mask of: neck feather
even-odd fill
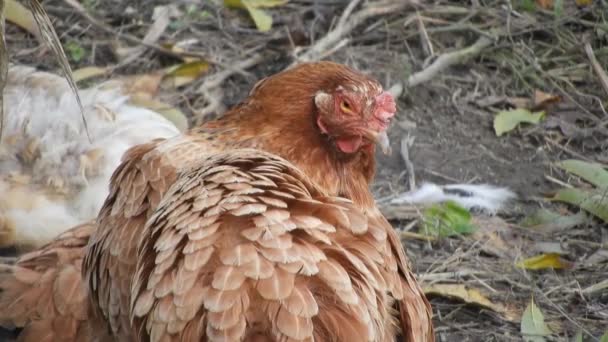
[[[328,195],[347,197],[363,208],[370,208],[374,206],[374,199],[368,187],[375,174],[375,157],[373,149],[362,150],[351,155],[346,155],[337,151],[334,145],[327,137],[321,133],[316,124],[316,114],[313,110],[311,97],[310,103],[283,109],[264,106],[256,101],[247,102],[226,113],[223,117],[202,127],[217,127],[230,128],[230,139],[236,139],[237,146],[258,148],[278,155],[290,161],[303,171],[310,179],[324,189]],[[278,109],[282,112],[268,113]]]

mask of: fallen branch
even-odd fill
[[[358,26],[368,19],[373,17],[398,11],[417,2],[401,0],[388,1],[378,2],[371,6],[366,7],[358,11],[351,15],[355,7],[359,4],[360,0],[355,0],[350,2],[342,14],[336,26],[323,37],[311,46],[303,53],[295,56],[296,61],[290,66],[303,62],[317,61],[326,57],[333,53],[348,43],[348,39],[344,39],[345,36],[353,31]]]
[[[428,81],[435,77],[440,72],[453,65],[461,63],[481,53],[486,48],[492,44],[493,40],[485,36],[481,36],[474,44],[468,47],[455,51],[442,54],[430,65],[426,68],[414,74],[410,75],[406,82],[406,87],[412,87]]]

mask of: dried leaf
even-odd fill
[[[85,67],[73,71],[73,76],[75,81],[78,82],[88,79],[108,74],[113,68],[111,67],[97,67],[93,66],[91,67]]]
[[[536,124],[540,122],[543,117],[545,113],[543,112],[537,112],[533,113],[526,109],[513,109],[515,110],[503,111],[498,113],[494,120],[494,127],[496,135],[499,136],[514,129],[518,124],[523,123],[529,123]]]
[[[516,264],[517,267],[526,269],[531,270],[540,270],[549,268],[558,269],[564,269],[573,267],[571,263],[561,258],[560,254],[554,253],[548,253],[546,254],[541,254],[524,260]]]
[[[242,0],[246,5],[245,5],[250,15],[254,21],[256,26],[260,32],[264,32],[269,31],[272,26],[272,17],[264,11],[254,7],[248,5],[246,0]]]
[[[246,9],[254,21],[258,30],[263,32],[267,31],[271,28],[272,24],[272,17],[260,8],[268,8],[282,5],[287,3],[287,0],[224,0],[224,4],[228,7]]]
[[[598,217],[608,223],[608,188],[593,190],[586,190],[574,188],[565,188],[559,190],[551,200],[565,202],[583,209],[592,214]]]
[[[157,96],[160,86],[161,81],[164,76],[164,72],[160,71],[156,71],[148,74],[134,75],[123,78],[124,84],[125,89],[128,94],[132,95],[139,94],[141,97],[144,93],[151,98]]]
[[[198,60],[200,61],[187,62],[171,68],[168,70],[162,81],[162,87],[168,87],[177,88],[188,84],[194,81],[199,78],[205,73],[209,70],[209,63]]]
[[[478,290],[473,288],[468,288],[462,284],[434,284],[432,285],[424,286],[423,289],[424,293],[428,295],[435,295],[460,300],[466,303],[483,307],[502,314],[504,318],[510,321],[514,321],[517,320],[518,316],[513,310],[509,310],[502,304],[492,302]]]
[[[551,335],[551,332],[546,324],[545,324],[543,315],[539,308],[535,304],[532,298],[530,302],[525,310],[522,317],[521,324],[521,331],[524,341],[529,342],[542,342],[546,341],[545,336]]]
[[[585,7],[591,5],[593,2],[593,0],[575,0],[576,5],[578,6]]]
[[[5,14],[6,20],[11,22],[27,31],[39,39],[41,39],[41,35],[35,20],[31,12],[19,2],[15,0],[6,0],[5,5]]]
[[[586,162],[579,160],[567,160],[556,163],[556,165],[561,168],[568,172],[576,175],[580,177],[599,188],[608,188],[608,171],[599,164]]]
[[[561,101],[562,99],[559,95],[555,95],[546,93],[539,90],[535,90],[534,95],[533,104],[533,108],[536,110],[545,109],[549,106],[553,104],[555,104]]]

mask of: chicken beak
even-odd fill
[[[363,135],[367,139],[376,144],[379,145],[384,155],[389,155],[393,152],[390,145],[390,141],[387,134],[386,130],[379,132],[375,131],[371,129],[365,129]]]
[[[386,155],[391,155],[392,151],[390,144],[390,141],[386,132],[387,131],[383,131],[377,134],[377,143],[381,148],[382,152]]]

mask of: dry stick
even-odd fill
[[[321,58],[329,55],[328,51],[334,52],[338,49],[334,48],[342,41],[344,36],[349,33],[366,20],[372,17],[393,12],[400,10],[413,3],[408,1],[395,1],[378,3],[373,6],[364,8],[351,15],[351,13],[359,2],[359,0],[351,2],[346,8],[340,18],[336,27],[329,32],[314,44],[305,52],[299,56],[296,56],[296,60],[290,67],[298,63],[303,62],[317,61]],[[342,42],[343,46],[346,43]]]
[[[412,87],[428,81],[444,70],[448,67],[466,60],[481,53],[484,49],[492,44],[493,40],[485,36],[481,36],[473,45],[460,50],[442,54],[429,66],[423,70],[411,75],[406,82],[406,87]]]
[[[3,94],[6,83],[8,70],[8,56],[5,38],[5,18],[4,14],[5,6],[5,0],[0,0],[0,143],[2,140],[2,134],[4,126],[4,99]]]
[[[587,55],[593,68],[600,80],[600,82],[605,92],[608,94],[608,75],[602,67],[597,60],[592,47],[590,43],[586,42],[584,47]]]

